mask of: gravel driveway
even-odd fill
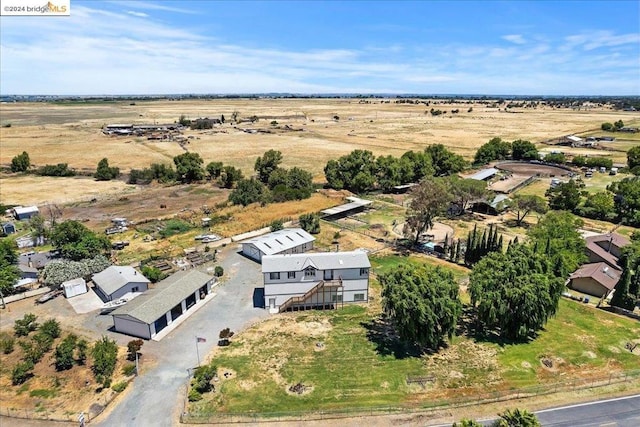
[[[269,316],[268,311],[254,307],[253,295],[255,286],[262,287],[262,278],[259,264],[249,260],[238,254],[236,244],[218,252],[219,263],[223,266],[227,280],[214,289],[218,295],[189,318],[160,342],[149,341],[144,343],[142,373],[124,394],[121,401],[91,424],[102,426],[171,426],[175,424],[178,416],[182,409],[184,394],[182,387],[186,382],[188,369],[197,366],[196,346],[195,337],[203,337],[207,342],[198,344],[200,357],[203,362],[207,355],[217,346],[218,334],[223,328],[228,327],[237,332],[253,323]],[[153,354],[154,361],[145,365],[146,353]]]

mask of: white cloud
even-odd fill
[[[131,15],[139,17],[145,18],[149,17],[149,15],[143,12],[131,11],[127,11],[128,14]]]
[[[512,43],[522,45],[520,44],[525,44],[527,43],[523,36],[519,34],[513,34],[509,35],[505,35],[501,38]]]

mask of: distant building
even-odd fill
[[[472,205],[472,211],[484,214],[498,215],[506,210],[508,206],[508,202],[510,201],[509,197],[505,195],[497,195],[490,201],[483,201],[477,202]]]
[[[11,209],[16,220],[25,220],[29,219],[33,216],[39,214],[39,209],[35,206],[29,206],[25,207],[19,206]]]
[[[267,255],[303,253],[312,249],[315,238],[301,228],[293,228],[291,229],[284,229],[273,232],[242,242],[242,254],[256,261],[261,262],[263,256]]]
[[[616,233],[611,233],[594,236],[586,237],[586,248],[589,261],[592,263],[604,262],[614,268],[619,269],[618,260],[621,254],[621,249],[631,243],[628,239]]]
[[[498,169],[494,168],[489,168],[481,170],[480,171],[468,177],[467,179],[472,179],[480,181],[486,181],[494,177],[499,171]]]
[[[16,228],[14,224],[10,222],[6,222],[8,223],[2,223],[1,227],[2,229],[3,234],[8,235],[15,233],[16,233]]]
[[[333,220],[346,217],[360,212],[363,212],[368,205],[372,204],[372,201],[361,199],[357,197],[347,197],[348,203],[331,208],[325,209],[321,211],[323,219],[329,220]]]

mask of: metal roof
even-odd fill
[[[214,278],[197,270],[188,270],[184,271],[180,271],[157,283],[155,288],[151,289],[128,303],[112,312],[112,316],[130,317],[148,324],[152,323],[169,311]]]
[[[138,283],[143,282],[148,283],[150,282],[145,276],[138,272],[133,267],[127,266],[111,266],[101,272],[93,275],[92,279],[95,285],[108,295],[110,295],[130,282]]]
[[[579,137],[572,135],[568,136],[565,138],[573,142],[579,142],[583,141],[583,139]]]
[[[293,271],[301,271],[310,266],[319,270],[363,268],[367,268],[371,266],[366,252],[362,251],[352,251],[348,252],[331,252],[277,255],[265,256],[262,259],[262,273]]]
[[[484,169],[468,177],[468,179],[480,180],[484,180],[488,178],[493,176],[498,173],[498,169],[494,168],[487,168],[489,169]]]
[[[37,206],[32,206],[22,207],[21,206],[13,208],[15,215],[19,215],[37,212],[39,212]]]
[[[242,244],[252,244],[260,250],[264,255],[273,255],[301,245],[315,241],[314,237],[304,230],[300,228],[294,228],[290,229],[283,229],[258,237],[242,242]]]
[[[504,195],[496,195],[489,205],[496,210],[499,204],[500,203],[507,200],[510,200],[508,196]]]
[[[361,199],[354,197],[350,197],[347,199],[352,201],[346,204],[341,205],[323,210],[320,212],[326,215],[334,215],[343,213],[353,209],[366,206],[372,203],[372,201]]]

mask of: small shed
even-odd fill
[[[480,181],[484,180],[485,181],[490,179],[496,175],[499,171],[498,169],[494,168],[489,168],[481,170],[480,171],[468,177],[468,179],[471,179]]]
[[[351,203],[348,203],[331,208],[326,209],[321,211],[323,215],[323,219],[328,220],[333,220],[343,218],[356,213],[362,212],[368,205],[372,204],[372,201],[358,198],[353,196],[346,199]]]
[[[86,281],[82,278],[78,278],[69,280],[62,283],[63,292],[66,298],[72,298],[72,297],[86,293],[88,290],[86,285]]]
[[[16,228],[14,224],[10,222],[6,222],[8,223],[2,223],[2,226],[1,224],[3,234],[8,235],[15,233],[16,233]]]
[[[508,206],[508,202],[511,200],[505,195],[497,195],[490,201],[485,201],[477,202],[472,205],[472,211],[484,214],[498,215],[504,211]]]

